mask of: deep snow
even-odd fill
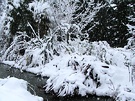
[[[93,55],[83,55],[74,53],[70,54],[62,54],[59,56],[54,56],[54,59],[48,63],[42,66],[33,67],[29,68],[25,67],[27,71],[42,75],[43,76],[48,76],[49,78],[46,85],[45,86],[45,91],[48,92],[52,91],[58,95],[59,96],[74,95],[76,94],[84,96],[88,94],[95,94],[99,96],[108,96],[113,97],[117,100],[123,101],[127,100],[134,101],[135,99],[135,89],[132,83],[133,83],[131,79],[131,70],[132,66],[127,66],[126,62],[131,62],[127,59],[130,59],[130,50],[122,49],[119,48],[117,49],[108,48],[108,53],[106,53],[107,59],[106,57],[106,61],[112,61],[112,65],[108,64],[104,61],[102,59],[102,63],[100,59]],[[7,64],[13,65],[16,67],[21,68],[18,64],[14,64],[14,62],[3,61]],[[36,57],[39,54],[37,50],[37,55],[34,53]],[[108,55],[111,53],[113,55]],[[37,60],[35,61],[39,61],[41,60]]]
[[[95,94],[101,96],[110,96],[114,98],[119,101],[135,101],[135,88],[132,75],[134,71],[132,71],[135,64],[133,55],[131,49],[119,48],[112,48],[105,42],[93,42],[93,43],[73,41],[69,42],[71,45],[61,43],[59,44],[54,42],[54,49],[60,53],[59,56],[52,56],[53,53],[51,49],[52,43],[48,43],[51,41],[51,37],[49,40],[41,40],[41,43],[35,39],[30,39],[33,41],[28,42],[24,42],[24,48],[26,48],[24,56],[19,56],[15,51],[20,49],[19,44],[17,37],[16,37],[11,45],[6,51],[1,60],[6,64],[10,64],[10,65],[20,69],[29,71],[40,75],[49,77],[45,86],[45,91],[48,92],[52,91],[59,96],[74,95],[76,94],[84,96],[88,94]],[[12,99],[15,101],[42,101],[42,98],[37,97],[30,94],[27,90],[27,84],[25,81],[14,78],[8,78],[4,79],[0,79],[0,101],[8,101]],[[51,13],[49,8],[48,3],[43,4],[43,0],[40,3],[35,0],[29,4],[29,11],[34,7],[34,16],[39,13],[45,14],[44,9],[47,13]],[[62,24],[65,24],[61,28],[66,32],[69,30],[70,24],[64,22],[63,19],[60,19]],[[0,28],[4,24],[4,20],[7,16],[5,10],[4,10],[0,20]],[[13,4],[14,4],[16,8],[20,6],[20,0],[13,0]],[[45,54],[49,60],[45,61]],[[9,5],[9,9],[13,9],[13,7]],[[10,24],[9,22],[6,27],[9,28]],[[7,30],[5,34],[9,34],[9,30]],[[53,34],[52,37],[56,37]],[[110,6],[115,6],[114,4]],[[15,61],[8,61],[13,60]],[[52,15],[54,14],[49,14]]]
[[[28,83],[26,81],[12,77],[7,77],[9,78],[1,79],[0,80],[0,101],[43,101],[43,98],[33,95],[29,92],[27,90]]]

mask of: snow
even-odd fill
[[[13,3],[17,9],[20,5],[20,2],[24,0],[13,0]]]
[[[43,57],[42,54],[41,55],[44,46],[39,48],[35,48],[26,52],[26,53],[22,59],[21,62],[23,64],[23,68],[22,66],[19,62],[14,64],[13,60],[12,62],[7,61],[3,61],[4,63],[9,64],[18,68],[25,69],[25,70],[42,76],[46,76],[50,78],[46,82],[45,88],[45,92],[49,92],[53,91],[56,95],[61,96],[71,95],[72,96],[77,94],[78,95],[85,96],[88,94],[95,94],[99,96],[108,96],[113,97],[117,100],[120,100],[125,101],[124,99],[132,101],[135,99],[135,95],[134,97],[135,92],[132,80],[131,79],[131,71],[132,67],[131,64],[131,60],[134,61],[134,57],[132,60],[131,58],[132,52],[131,50],[128,50],[124,48],[112,48],[105,42],[94,42],[88,45],[86,44],[88,43],[83,42],[79,44],[79,48],[82,47],[87,47],[87,46],[92,50],[82,49],[77,49],[78,46],[76,42],[70,43],[74,46],[74,49],[69,52],[69,48],[68,52],[62,51],[62,53],[58,56],[53,56],[53,58],[48,62],[44,64],[42,64]],[[28,57],[29,54],[31,58],[31,53],[33,57],[33,58],[30,64],[25,66],[26,62],[25,55]],[[81,54],[81,53],[85,53],[86,55]],[[40,65],[34,65],[38,63]]]
[[[1,79],[0,80],[0,101],[42,101],[44,100],[40,97],[33,95],[29,92],[27,90],[27,85],[28,83],[26,81],[12,77],[7,77],[9,78]]]
[[[44,12],[48,10],[47,9],[50,7],[48,3],[46,2],[43,1],[45,0],[41,0],[39,1],[35,0],[31,3],[29,3],[29,8],[28,9],[33,12],[35,20],[38,14],[38,16],[41,16],[43,13],[43,15],[47,14]],[[34,10],[35,11],[32,10],[33,8]]]
[[[134,66],[135,66],[135,57],[133,57],[131,61],[131,65]]]
[[[110,5],[115,11],[117,9],[117,5],[115,4],[110,4]]]
[[[59,94],[59,96],[71,95],[75,95],[73,91],[77,88],[79,88],[79,90],[78,94],[80,94],[83,96],[84,96],[88,93],[95,94],[102,96],[106,95],[109,96],[113,96],[120,84],[122,86],[122,90],[121,91],[125,89],[127,86],[132,87],[131,82],[129,82],[129,75],[128,68],[124,68],[112,65],[108,65],[104,63],[103,63],[99,60],[95,58],[97,57],[92,56],[80,55],[82,56],[75,54],[71,54],[69,55],[63,55],[59,57],[54,58],[50,63],[46,64],[44,68],[40,68],[40,72],[42,76],[46,76],[50,77],[47,82],[46,89],[46,91],[53,90],[54,92]],[[93,78],[95,77],[96,80],[96,74],[98,74],[99,79],[100,77],[99,81],[101,84],[101,86],[97,88],[96,89],[97,84],[95,83],[98,81],[95,81],[89,76],[92,71],[93,68]],[[35,69],[31,68],[26,69],[33,72],[33,70]],[[75,67],[75,63],[76,61],[79,65]],[[89,65],[92,65],[87,69],[85,68]],[[107,66],[110,68],[105,68],[102,66]],[[64,87],[65,89],[61,88]],[[86,74],[84,73],[85,71],[86,73]],[[88,79],[86,78],[87,76],[88,78]]]
[[[49,77],[45,85],[45,92],[53,92],[57,94],[55,95],[61,96],[72,95],[70,96],[77,95],[85,96],[88,94],[95,94],[99,96],[110,96],[114,98],[118,101],[135,101],[135,85],[132,79],[132,75],[133,69],[135,65],[135,57],[131,56],[133,55],[132,50],[124,48],[111,48],[108,43],[104,41],[94,42],[89,43],[86,41],[79,41],[77,40],[73,41],[69,40],[69,44],[53,42],[51,41],[57,41],[52,38],[45,37],[47,39],[40,40],[32,38],[28,43],[27,41],[23,47],[26,48],[25,53],[23,56],[18,55],[17,51],[20,49],[19,45],[20,45],[18,41],[19,37],[15,36],[14,40],[10,47],[6,51],[0,60],[4,63],[12,66],[24,70],[43,76]],[[85,20],[85,17],[79,25],[73,25],[69,24],[72,14],[68,14],[72,8],[70,5],[65,6],[66,1],[63,1],[61,9],[54,9],[53,13],[54,12],[61,13],[61,16],[59,15],[52,14],[50,7],[51,3],[41,0],[39,1],[35,0],[29,4],[28,11],[29,9],[33,13],[35,20],[40,20],[41,15],[45,15],[49,14],[56,17],[60,26],[56,27],[56,33],[61,28],[66,35],[69,32],[70,28],[74,27],[77,29],[76,33],[78,33],[81,26],[81,29],[85,27],[85,23],[83,26],[83,21],[89,22],[93,20],[93,17],[96,13],[102,6],[98,3],[97,6],[91,14],[91,16],[87,16]],[[27,82],[13,77],[11,78],[0,79],[0,101],[10,101],[8,100],[15,101],[42,101],[43,99],[37,96],[31,95],[27,90]],[[4,20],[7,16],[5,10],[1,17],[0,22],[0,32],[2,31],[2,27],[4,23]],[[23,2],[23,0],[13,0],[13,6],[14,4],[16,9],[20,6],[20,2]],[[111,3],[113,0],[109,0],[110,5],[115,9],[117,9],[116,5]],[[53,53],[54,49],[59,53],[59,56],[55,56]],[[127,26],[130,30],[135,27],[127,24]],[[62,11],[68,16],[64,17],[62,15],[63,15]],[[11,6],[9,6],[9,11],[14,8]],[[6,26],[9,28],[10,24],[9,22]],[[5,34],[9,34],[9,30],[7,30]],[[82,18],[87,15],[80,15]],[[54,33],[51,37],[55,38]],[[12,20],[12,18],[8,18],[8,20]],[[130,32],[134,34],[134,30]]]

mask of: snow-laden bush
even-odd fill
[[[131,59],[130,61],[131,52],[130,50],[126,50],[121,48],[116,48],[114,49],[110,47],[108,43],[103,41],[98,41],[100,42],[92,42],[89,49],[90,51],[90,55],[94,55],[95,56],[103,62],[104,62],[110,65],[114,65],[122,67],[126,67],[131,65],[130,64]]]
[[[69,46],[73,53],[77,53],[81,55],[90,55],[94,56],[102,62],[103,62],[109,65],[113,65],[117,66],[124,67],[126,68],[131,66],[131,57],[132,53],[131,50],[123,49],[125,48],[115,48],[115,49],[110,47],[108,43],[105,41],[94,42],[90,42],[90,43],[86,41],[74,40],[76,41],[69,41]]]
[[[48,42],[44,43],[43,42],[42,44],[43,40],[40,40],[40,41],[36,39],[32,39],[29,44],[28,48],[25,50],[25,54],[24,54],[23,58],[22,58],[17,62],[20,64],[17,64],[23,68],[24,67],[26,69],[25,67],[29,68],[34,67],[40,67],[44,65],[49,62],[53,59],[53,53],[54,55],[53,46],[52,48],[51,43],[49,39]]]
[[[133,52],[134,54],[135,46],[135,35],[132,36],[132,37],[128,39],[128,44],[124,47],[127,49],[131,49]]]
[[[108,70],[110,70],[109,66],[100,62],[94,57],[90,56],[86,56],[80,57],[82,56],[75,55],[74,57],[66,56],[68,58],[62,60],[66,62],[62,65],[62,69],[61,67],[61,63],[51,64],[54,65],[58,69],[56,75],[52,76],[47,80],[46,91],[48,92],[52,91],[60,96],[73,95],[79,94],[83,96],[84,96],[87,94],[96,94],[96,93],[95,89],[98,88],[102,87],[104,85],[103,82],[110,83],[109,86],[112,83],[110,77],[108,73],[111,72]],[[94,62],[95,61],[97,62]]]
[[[120,92],[119,90],[119,93],[117,97],[116,96],[116,101],[135,101],[135,92],[126,91],[122,91]],[[133,87],[133,89],[134,89],[134,88]]]
[[[113,65],[126,68],[131,66],[131,51],[120,48],[116,48],[114,49],[110,47],[108,43],[103,41],[95,42],[88,43],[87,41],[80,41],[79,39],[75,39],[75,41],[69,40],[69,43],[63,41],[61,42],[57,41],[57,35],[53,34],[51,36],[47,36],[44,39],[34,38],[27,42],[25,39],[28,37],[26,34],[22,34],[20,35],[15,37],[14,40],[9,48],[8,48],[3,56],[3,60],[14,61],[15,61],[19,63],[20,64],[19,65],[24,64],[21,66],[25,66],[29,64],[30,66],[39,66],[35,61],[39,62],[39,63],[41,67],[41,64],[44,65],[49,62],[50,59],[53,59],[53,55],[60,55],[64,53],[69,54],[76,53],[82,55],[90,55],[94,56],[102,62],[107,64],[109,65]],[[30,64],[32,61],[33,60],[34,65],[33,64],[31,65]],[[34,55],[37,57],[41,57],[39,58],[35,58]],[[21,63],[20,63],[18,61],[23,62]],[[25,51],[24,52],[24,53],[21,52]],[[30,62],[25,62],[28,61]]]
[[[130,49],[131,51],[131,66],[132,66],[131,70],[132,74],[131,72],[132,77],[131,77],[133,85],[135,85],[135,37],[133,32],[133,35],[130,39],[129,37],[128,43],[125,47],[126,49]]]
[[[47,10],[50,6],[48,3],[43,0],[38,0],[40,1],[34,0],[33,2],[29,3],[29,8],[28,8],[33,14],[34,19],[39,20],[41,20],[41,16],[46,16],[48,15],[46,14],[50,12],[47,12]]]
[[[24,51],[28,48],[32,47],[33,45],[33,43],[27,41],[31,40],[31,38],[35,38],[35,40],[40,40],[40,37],[42,37],[46,34],[47,35],[48,33],[50,20],[46,17],[48,16],[46,11],[49,6],[46,1],[42,0],[37,1],[23,0],[12,0],[10,1],[5,1],[4,4],[4,9],[2,14],[0,18],[0,46],[1,46],[0,50],[0,54],[2,54],[3,55],[2,60],[15,61],[17,62],[23,57],[20,55],[24,55]],[[35,47],[39,47],[37,46],[35,45]],[[43,5],[42,6],[42,7],[39,6]]]
[[[49,62],[49,60],[53,59],[53,47],[51,46],[52,42],[51,44],[51,40],[52,39],[48,38],[45,43],[44,41],[46,41],[41,39],[36,38],[32,38],[31,40],[27,42],[25,39],[25,38],[29,38],[30,37],[23,33],[17,36],[15,36],[15,37],[9,48],[7,49],[2,57],[2,60],[5,61],[15,61],[15,63],[18,67],[23,68],[33,67],[40,66],[44,65],[44,64]]]
[[[84,96],[88,94],[95,94],[99,96],[110,96],[116,98],[114,99],[122,98],[121,94],[124,93],[129,93],[129,95],[133,93],[133,95],[134,95],[134,90],[131,82],[129,78],[129,75],[128,68],[120,68],[117,66],[109,65],[105,63],[102,62],[94,56],[79,55],[75,54],[71,54],[69,55],[63,55],[55,58],[49,63],[45,65],[45,68],[41,69],[41,73],[43,76],[47,76],[51,77],[47,80],[47,83],[45,87],[45,91],[48,92],[52,92],[59,96],[64,96],[68,95],[72,96],[75,95],[79,95]],[[129,96],[127,95],[124,97],[129,98],[134,99],[134,97],[135,96]]]

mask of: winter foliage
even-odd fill
[[[118,101],[134,101],[135,99],[135,59],[135,51],[134,18],[135,20],[134,14],[135,6],[134,2],[130,1],[102,0],[8,0],[5,2],[3,2],[4,7],[1,7],[2,11],[0,14],[0,46],[2,47],[0,50],[1,55],[1,59],[4,63],[9,64],[14,67],[41,75],[49,77],[46,83],[45,87],[45,91],[50,93],[54,93],[59,96],[63,96],[70,95],[70,96],[77,95],[85,96],[89,94],[101,96],[108,96],[112,97]]]

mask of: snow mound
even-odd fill
[[[43,100],[42,98],[37,96],[31,95],[31,93],[27,91],[27,82],[23,80],[12,77],[11,78],[1,79],[0,80],[0,101],[43,101]]]
[[[122,69],[117,66],[111,65],[109,65],[100,61],[100,60],[93,56],[80,55],[74,54],[67,55],[65,54],[55,58],[47,64],[46,64],[44,68],[40,68],[40,72],[42,76],[46,76],[50,77],[47,81],[45,88],[45,91],[48,92],[52,92],[58,95],[59,96],[64,96],[68,95],[72,96],[75,95],[79,95],[84,96],[88,94],[95,94],[99,96],[110,96],[116,98],[122,99],[124,97],[120,95],[124,92],[125,93],[129,93],[129,96],[127,96],[127,99],[130,95],[131,99],[135,97],[133,95],[131,98],[131,93],[135,94],[132,90],[133,88],[132,84],[129,78],[130,75],[127,67]],[[29,68],[28,71],[35,71],[31,68]]]

